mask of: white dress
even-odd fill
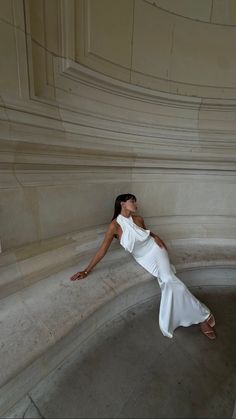
[[[119,214],[116,220],[121,227],[122,233],[120,243],[126,251],[130,252],[138,263],[155,277],[157,277],[161,290],[161,298],[159,316],[159,323],[161,331],[167,337],[172,338],[174,330],[180,326],[188,326],[202,322],[208,318],[210,314],[210,310],[194,296],[191,293],[181,280],[175,275],[176,271],[174,266],[170,264],[168,254],[165,248],[157,245],[153,237],[150,236],[150,230],[146,230],[136,225],[131,216],[128,218]]]

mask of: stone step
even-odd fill
[[[0,297],[1,299],[26,287],[75,263],[79,260],[92,252],[98,247],[104,233],[104,228],[97,228],[92,231],[80,232],[76,232],[72,234],[68,234],[52,239],[34,243],[18,248],[7,251],[0,255]]]
[[[4,298],[34,283],[66,268],[87,257],[88,259],[95,253],[103,239],[104,235],[105,227],[96,228],[96,229],[68,234],[59,237],[38,243],[34,243],[20,248],[10,250],[0,255],[0,299]],[[180,267],[191,267],[215,265],[234,264],[236,243],[236,239],[228,238],[199,237],[189,239],[185,237],[179,238],[179,234],[175,233],[175,239],[168,240],[168,230],[164,235],[173,263]],[[114,242],[109,250],[118,249],[118,243]]]
[[[5,277],[0,286],[2,296],[0,318],[1,326],[1,340],[0,415],[4,414],[13,404],[26,395],[33,386],[66,359],[71,352],[78,350],[81,344],[100,327],[114,316],[131,306],[159,294],[159,287],[154,278],[135,262],[132,256],[128,254],[115,242],[107,254],[86,280],[71,282],[69,278],[75,272],[84,268],[102,239],[104,232],[100,229],[95,232],[86,232],[67,235],[65,240],[57,238],[51,246],[44,244],[44,252],[40,253],[39,248],[32,246],[30,255],[25,249],[18,249],[13,252],[19,259],[11,260],[10,253],[3,255],[2,265],[5,269]],[[168,247],[171,261],[177,269],[177,275],[181,274],[187,285],[231,284],[235,282],[236,252],[236,240],[208,238],[185,239],[181,238],[166,242]]]

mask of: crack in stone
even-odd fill
[[[45,418],[40,411],[39,407],[37,406],[30,394],[28,394],[28,396],[32,404],[35,408],[42,419],[46,419]],[[25,416],[25,415],[30,406],[28,406],[28,408],[27,408],[25,413],[24,414],[23,419]]]
[[[209,22],[212,23],[212,19],[213,9],[213,1],[215,0],[212,0],[210,14]]]

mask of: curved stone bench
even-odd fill
[[[101,226],[82,231],[70,233],[54,238],[39,242],[33,243],[17,248],[6,251],[0,255],[0,298],[3,298],[28,286],[54,273],[58,272],[67,267],[80,262],[81,258],[89,259],[92,253],[96,251],[103,238],[106,227]],[[234,242],[236,235],[236,226],[235,217],[211,217],[210,222],[208,216],[197,216],[195,223],[192,216],[169,216],[167,217],[153,217],[148,219],[150,227],[153,231],[157,231],[160,236],[168,243],[170,255],[174,264],[186,267],[195,263],[196,266],[209,263],[223,263],[231,263],[232,255],[231,247],[234,248]],[[207,252],[200,247],[204,244],[207,248]],[[117,248],[118,244],[113,243],[111,248]]]
[[[82,344],[102,326],[108,321],[129,307],[159,295],[159,286],[152,276],[141,267],[115,242],[108,253],[85,281],[70,282],[69,278],[73,273],[85,266],[102,239],[104,231],[102,227],[94,230],[67,235],[49,242],[19,249],[3,254],[2,267],[5,276],[0,285],[3,298],[1,302],[1,370],[0,415],[7,411],[42,379],[61,363],[72,353],[79,350]],[[175,266],[180,277],[188,286],[233,283],[235,277],[228,269],[227,278],[223,279],[217,276],[215,266],[235,269],[236,240],[230,239],[200,238],[202,239],[177,239],[167,242],[171,261]],[[209,269],[203,279],[196,272],[204,267]],[[31,248],[31,254],[26,252]]]

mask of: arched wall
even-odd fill
[[[1,49],[4,60],[1,72],[1,243],[4,250],[50,239],[67,233],[108,223],[112,214],[114,197],[119,193],[129,191],[136,193],[140,203],[140,210],[147,220],[147,224],[157,228],[165,238],[192,237],[233,237],[235,230],[235,134],[236,124],[235,79],[235,59],[233,51],[236,29],[232,20],[219,22],[220,13],[215,2],[212,11],[201,2],[197,19],[193,1],[186,18],[184,2],[180,2],[179,10],[163,10],[163,4],[141,0],[110,0],[44,1],[28,0],[15,2],[4,0],[1,4]]]
[[[3,325],[1,350],[0,413],[4,414],[19,400],[31,391],[33,386],[61,363],[103,324],[116,313],[159,293],[152,277],[142,269],[115,242],[106,257],[92,273],[88,281],[68,282],[71,274],[87,265],[102,239],[113,210],[113,201],[117,194],[128,191],[137,194],[140,210],[148,225],[166,241],[172,261],[180,274],[186,272],[187,285],[233,285],[235,279],[236,184],[235,180],[236,122],[234,37],[235,33],[235,9],[232,2],[228,1],[231,13],[227,15],[217,0],[197,0],[182,0],[176,2],[152,0],[1,0],[0,15],[1,83],[0,96],[0,236],[2,253],[0,257],[0,291]]]
[[[116,1],[102,0],[98,2],[92,0],[75,2],[76,22],[81,23],[75,26],[75,60],[115,78],[161,91],[205,98],[235,98],[235,73],[236,61],[234,51],[236,32],[236,11],[234,2],[220,2],[216,0],[201,1],[195,2],[191,0],[170,1],[152,0],[127,0]]]

